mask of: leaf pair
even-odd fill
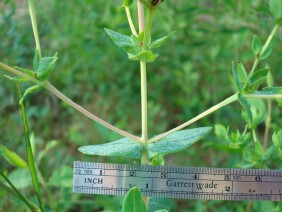
[[[193,144],[198,141],[206,135],[211,131],[211,127],[201,127],[203,128],[198,128],[179,131],[174,133],[159,140],[155,142],[149,143],[146,150],[148,154],[148,158],[151,159],[158,155],[164,155],[169,154],[183,150],[187,148]],[[143,148],[142,143],[133,140],[128,138],[124,138],[109,143],[98,145],[92,145],[80,147],[78,150],[85,154],[105,156],[120,156],[138,159],[140,159],[142,154]]]
[[[259,59],[259,60],[263,60],[267,58],[271,55],[273,47],[273,42],[269,43],[269,44],[266,49],[262,52],[263,48],[263,45],[260,39],[256,35],[253,37],[252,46],[252,51],[255,57]]]
[[[17,69],[23,72],[29,76],[40,81],[40,83],[30,87],[26,90],[24,94],[20,100],[21,105],[24,99],[28,94],[33,92],[37,90],[43,86],[45,82],[46,81],[53,70],[56,62],[58,58],[57,53],[52,57],[46,57],[40,58],[38,50],[35,50],[35,52],[33,62],[33,69],[34,71],[27,69],[19,67],[14,67]],[[7,76],[5,76],[11,80],[19,82],[25,82],[29,80],[26,78],[14,78]]]
[[[232,64],[232,72],[235,83],[237,88],[240,93],[251,93],[258,89],[259,86],[266,81],[269,72],[269,68],[264,68],[256,71],[252,73],[248,76],[243,64],[242,63],[238,63],[236,67],[236,65],[233,61]]]
[[[148,47],[143,48],[143,40],[144,32],[140,33],[138,37],[134,36],[135,35],[128,36],[114,31],[109,29],[105,29],[106,32],[110,37],[116,46],[120,47],[126,51],[130,60],[136,61],[153,62],[159,55],[150,50],[157,48],[158,48],[163,45],[174,32],[172,32],[168,35],[161,38],[151,43],[151,40],[149,43]]]

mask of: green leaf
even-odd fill
[[[38,79],[44,81],[44,80],[48,79],[48,77],[54,68],[56,62],[58,58],[56,55],[58,54],[56,53],[54,57],[47,57],[41,58],[39,62],[38,67],[35,71],[37,75],[36,76]]]
[[[252,49],[254,56],[257,56],[255,57],[259,56],[259,54],[263,46],[262,47],[262,43],[260,39],[255,35],[254,35],[252,43]]]
[[[273,133],[272,138],[272,139],[274,146],[279,147],[277,148],[282,148],[282,130],[278,130],[280,131]]]
[[[254,145],[250,145],[247,147],[243,149],[243,156],[244,160],[250,163],[257,162],[261,160],[262,158],[262,147],[258,147],[261,146],[259,142],[257,140]]]
[[[221,137],[219,138],[223,138],[227,137],[227,130],[225,126],[220,124],[216,124],[215,127],[214,126],[216,136]]]
[[[275,148],[273,145],[271,146],[270,147],[266,149],[265,153],[263,154],[262,161],[264,162],[269,159],[270,159],[270,157],[274,154],[275,150]]]
[[[109,29],[107,29],[105,28],[106,33],[108,34],[116,46],[117,45],[118,47],[125,48],[132,47],[135,45],[132,42],[131,37],[128,36],[114,31]]]
[[[137,187],[133,187],[133,188],[129,190],[129,191],[125,197],[124,202],[123,200],[122,212],[146,212],[146,206],[143,200],[143,198],[141,192]]]
[[[234,80],[236,84],[238,90],[241,91],[242,91],[243,87],[243,86],[240,79],[238,70],[235,63],[234,62],[233,60],[232,62],[232,72]]]
[[[266,49],[262,55],[260,55],[260,59],[263,60],[267,58],[271,55],[273,48],[274,44],[273,46],[273,42],[271,42]]]
[[[142,154],[143,146],[141,143],[128,138],[123,138],[109,143],[97,145],[93,145],[85,146],[78,148],[79,151],[85,154],[93,155],[108,156],[120,156],[132,158],[136,158],[140,159]]]
[[[164,166],[165,165],[165,161],[163,155],[160,154],[155,156],[152,158],[152,165],[155,166]]]
[[[269,3],[269,7],[270,11],[275,18],[275,19],[279,19],[282,18],[282,0],[270,0]]]
[[[246,112],[247,122],[250,128],[252,125],[253,119],[252,114],[249,103],[248,103],[246,99],[242,94],[238,94],[238,99],[239,103],[243,106],[244,111]]]
[[[172,32],[168,34],[168,35],[158,39],[155,41],[151,43],[151,46],[150,44],[148,48],[150,49],[157,48],[158,48],[166,42],[175,32],[175,31]]]
[[[149,50],[144,50],[137,54],[134,54],[128,53],[128,57],[130,60],[137,61],[135,60],[139,61],[152,62],[158,57],[158,54],[156,54]]]
[[[161,139],[156,141],[157,142],[152,142],[148,144],[148,154],[149,158],[151,158],[159,154],[163,154],[164,155],[176,152],[178,152],[187,148],[193,144],[201,139],[210,132],[212,128],[210,127],[200,127],[202,128],[197,128],[179,131],[176,132]]]
[[[248,76],[244,66],[243,63],[239,62],[237,66],[238,70],[238,74],[240,81],[243,86],[246,84],[247,84],[248,80]]]
[[[51,177],[49,178],[48,185],[50,186],[62,188],[68,188],[72,187],[73,182],[73,171],[71,167],[65,166],[63,166],[58,169],[55,169],[52,173]]]
[[[123,2],[123,6],[125,6],[129,7],[133,2],[133,0],[124,0]]]
[[[27,168],[28,166],[25,160],[21,158],[18,154],[8,149],[8,148],[4,146],[0,146],[1,152],[2,150],[3,155],[7,162],[8,162],[12,165],[20,168]]]
[[[265,69],[261,69],[254,72],[249,78],[249,87],[253,88],[251,90],[257,89],[258,86],[266,81],[268,73],[269,73],[269,68],[263,68]]]

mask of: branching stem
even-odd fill
[[[125,6],[125,10],[127,17],[129,25],[133,35],[135,35],[137,38],[138,35],[135,28],[131,17],[130,10],[128,6]]]
[[[46,83],[42,86],[59,98],[80,112],[89,118],[98,123],[115,132],[121,135],[126,137],[131,138],[137,141],[140,141],[140,138],[127,132],[120,129],[112,125],[98,117],[91,113],[81,106],[74,102],[62,93],[55,88],[50,82],[46,81]],[[8,71],[16,75],[27,79],[32,82],[38,84],[42,82],[40,81],[35,79],[1,62],[0,63],[0,67],[4,70]]]

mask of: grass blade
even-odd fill
[[[42,198],[40,188],[39,182],[36,171],[35,163],[32,151],[32,149],[30,141],[28,125],[25,111],[24,102],[21,103],[22,115],[23,121],[25,134],[26,148],[27,155],[29,168],[31,175],[34,187],[41,210],[44,211],[43,206]],[[17,83],[18,94],[19,92],[19,97],[22,98],[21,92],[18,84]]]
[[[3,178],[8,184],[10,187],[7,186],[0,181],[0,187],[2,188],[11,194],[24,202],[31,211],[38,211],[38,210],[37,206],[36,206],[31,203],[26,199],[25,198],[17,189],[7,177],[0,171],[0,174]]]

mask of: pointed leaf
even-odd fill
[[[268,46],[264,52],[260,57],[261,60],[263,60],[267,58],[271,55],[273,48],[274,44],[273,46],[273,42],[271,42]]]
[[[141,158],[143,147],[144,146],[140,143],[128,138],[123,138],[109,143],[97,145],[93,145],[85,146],[78,148],[79,151],[85,154],[93,155],[108,156],[120,156],[132,158]]]
[[[282,130],[278,130],[280,131],[273,133],[272,138],[272,139],[274,146],[281,148],[282,148]]]
[[[246,99],[243,95],[239,94],[238,95],[238,99],[241,105],[243,106],[244,110],[245,111],[247,116],[246,116],[248,124],[250,125],[248,126],[251,126],[253,121],[252,113],[250,107],[250,106]]]
[[[256,71],[251,75],[249,79],[249,84],[250,82],[249,86],[252,87],[256,88],[257,87],[261,84],[266,81],[268,73],[269,73],[269,69],[267,68],[263,68],[265,69],[261,69]]]
[[[129,190],[129,191],[125,197],[124,202],[123,200],[122,212],[146,212],[146,206],[143,200],[143,198],[141,192],[137,187],[133,187],[133,188]]]
[[[152,42],[150,46],[149,45],[149,49],[158,48],[166,42],[175,32],[175,31],[172,32],[168,34],[168,35],[158,39],[156,41]]]
[[[41,59],[40,60],[38,65],[38,69],[36,70],[35,71],[37,75],[36,76],[38,79],[43,81],[47,79],[48,79],[48,77],[52,71],[58,58],[55,53],[55,56],[53,57],[45,57]]]
[[[266,87],[262,89],[264,90],[262,91],[267,92],[267,94],[282,94],[282,87]]]
[[[112,30],[108,29],[105,28],[106,33],[108,34],[116,46],[117,44],[117,46],[122,48],[133,47],[134,45],[130,37],[126,35],[116,32]]]
[[[7,162],[9,162],[11,165],[22,168],[27,168],[28,166],[25,160],[24,160],[16,153],[10,150],[6,147],[4,146],[0,146],[0,149],[3,154],[3,155]]]
[[[178,152],[187,148],[193,144],[201,139],[210,132],[212,128],[210,127],[202,127],[200,128],[190,129],[186,130],[178,131],[161,139],[154,142],[148,144],[148,152],[149,158],[151,158],[159,154],[163,154],[164,155],[176,152]]]
[[[269,8],[272,14],[275,18],[275,19],[279,19],[282,18],[282,0],[270,0],[269,3]]]
[[[260,39],[255,35],[254,35],[252,43],[252,49],[253,53],[256,57],[260,55],[259,54],[262,48],[263,47]]]
[[[235,63],[234,62],[233,60],[232,62],[232,72],[234,80],[236,84],[238,90],[241,91],[243,88],[243,86],[240,79],[239,75],[238,70]]]
[[[144,50],[137,54],[132,54],[128,53],[128,57],[130,60],[137,61],[135,60],[139,61],[152,62],[158,57],[158,54],[153,53],[153,52],[148,50]]]
[[[244,66],[243,63],[239,62],[237,65],[238,72],[238,76],[241,83],[243,87],[247,84],[248,80],[248,76]]]

